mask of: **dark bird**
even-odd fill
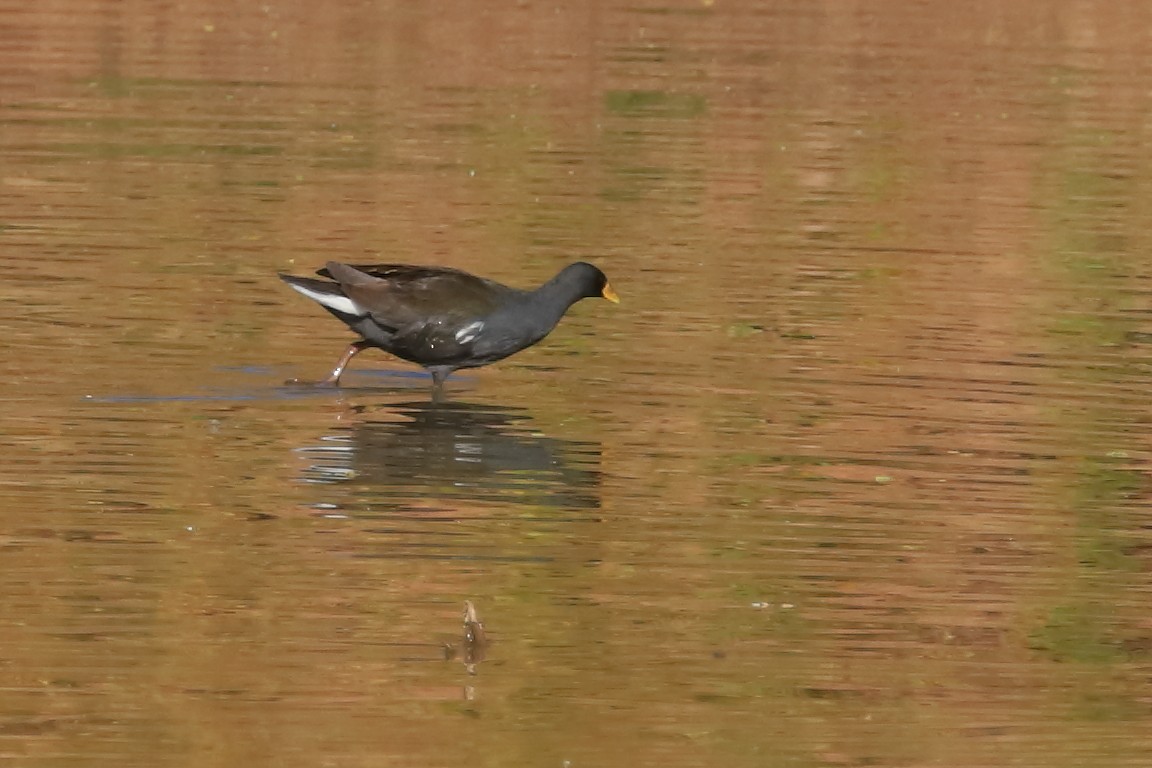
[[[619,300],[600,268],[580,261],[563,268],[555,277],[534,290],[520,290],[455,269],[401,265],[351,266],[331,261],[316,273],[330,280],[280,275],[293,289],[318,302],[362,337],[348,347],[323,385],[337,385],[350,360],[361,351],[374,347],[429,369],[437,392],[451,371],[491,364],[537,343],[549,334],[571,305],[584,298],[602,297],[617,304]]]

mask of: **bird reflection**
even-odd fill
[[[454,500],[508,501],[560,508],[599,509],[600,444],[551,438],[534,429],[529,414],[521,409],[454,402],[425,401],[358,409],[364,419],[343,432],[325,437],[323,445],[302,450],[314,460],[305,473],[309,481],[321,483],[355,482],[376,492]]]

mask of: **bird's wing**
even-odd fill
[[[512,289],[458,270],[397,265],[374,265],[370,271],[331,262],[324,270],[338,283],[344,294],[382,326],[399,329],[429,325],[429,333],[437,328],[452,338],[462,327],[487,316],[499,307],[501,300],[517,292]]]

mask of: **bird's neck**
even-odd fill
[[[571,282],[564,279],[564,272],[527,294],[528,303],[532,308],[532,314],[542,322],[547,324],[545,333],[551,330],[560,320],[571,306],[582,298],[578,287],[574,286]]]

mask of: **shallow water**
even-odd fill
[[[711,0],[677,5],[563,2],[417,5],[8,3],[0,49],[0,448],[0,755],[31,765],[224,765],[1145,766],[1152,747],[1152,529],[1148,515],[1152,292],[1148,257],[1148,11],[1124,3],[864,4]],[[374,351],[357,357],[340,391],[285,386],[285,379],[323,376],[350,339],[339,323],[276,280],[277,271],[307,273],[327,261],[445,263],[523,286],[538,283],[575,258],[602,265],[624,302],[582,301],[544,343],[498,365],[452,376],[445,403],[432,403],[423,373]],[[461,619],[465,599],[477,606],[489,643],[469,643]]]

